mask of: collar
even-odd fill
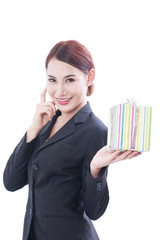
[[[90,105],[88,101],[87,104],[76,113],[61,129],[46,142],[44,142],[45,140],[49,135],[53,125],[56,120],[57,117],[62,114],[61,113],[60,110],[57,110],[56,112],[56,116],[54,116],[50,122],[43,128],[40,134],[40,147],[36,150],[38,151],[43,148],[60,140],[72,134],[76,131],[76,127],[75,126],[76,124],[85,122],[86,119],[92,111]]]
[[[87,104],[83,107],[73,116],[75,124],[76,123],[81,123],[85,122],[85,121],[88,116],[92,111],[92,110],[88,101]]]
[[[92,111],[92,110],[88,101],[87,100],[87,104],[78,111],[69,121],[69,123],[72,119],[73,120],[75,124],[81,123],[85,122],[85,121],[88,116]],[[58,109],[56,112],[56,114],[49,123],[42,128],[40,132],[40,135],[42,135],[46,134],[46,130],[48,132],[50,132],[53,125],[57,118],[57,117],[61,115],[61,111]]]
[[[75,124],[80,123],[86,122],[85,121],[88,116],[92,111],[92,110],[88,101],[87,100],[87,104],[83,107],[72,117],[74,120]],[[57,117],[61,115],[61,111],[58,109],[56,113],[56,115]]]

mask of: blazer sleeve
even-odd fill
[[[83,162],[82,171],[82,196],[84,204],[84,209],[87,215],[90,219],[95,220],[101,217],[105,211],[107,207],[109,200],[109,194],[107,182],[106,177],[107,179],[108,166],[102,168],[100,173],[100,177],[96,178],[93,178],[90,172],[90,163],[92,159],[97,152],[99,150],[104,146],[107,144],[107,132],[103,132],[103,133],[98,135],[91,143],[88,149],[85,161]]]
[[[32,152],[33,152],[34,147],[37,140],[37,137],[32,140],[31,142],[27,143],[26,142],[26,132],[22,139],[21,140],[15,148],[8,161],[4,170],[3,176],[3,180],[5,188],[9,191],[15,191],[21,188],[27,184],[28,183],[27,170],[27,165]]]

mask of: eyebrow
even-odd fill
[[[73,77],[77,76],[75,75],[71,74],[66,76],[63,78]],[[57,78],[51,75],[48,75],[48,77],[52,77],[56,79]]]

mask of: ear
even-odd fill
[[[89,71],[88,75],[87,84],[86,84],[88,87],[92,85],[95,78],[95,70],[93,68]]]

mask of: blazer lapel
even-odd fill
[[[61,140],[72,134],[76,131],[76,124],[79,123],[83,123],[86,119],[86,118],[92,110],[91,109],[89,103],[87,103],[84,107],[71,118],[65,125],[50,138],[46,141],[45,141],[48,137],[49,136],[53,126],[58,116],[62,114],[61,113],[58,109],[56,115],[57,116],[54,116],[50,122],[43,128],[41,133],[40,134],[40,145],[37,149],[36,152],[44,148]]]
[[[75,131],[75,127],[74,120],[72,119],[70,119],[65,125],[50,138],[41,145],[40,148],[37,149],[37,151],[38,151],[43,148],[49,145],[61,140],[66,137],[74,133]]]
[[[56,113],[55,117],[54,115],[51,121],[46,124],[48,125],[45,125],[42,129],[39,134],[39,146],[41,146],[49,136],[53,126],[55,124],[57,117],[61,115],[61,113],[58,109],[56,112]]]
[[[59,141],[64,138],[74,133],[75,131],[75,127],[74,118],[72,118],[58,131],[50,138],[46,141],[46,140],[50,134],[51,131],[54,123],[55,123],[56,119],[56,117],[47,127],[45,130],[45,133],[40,135],[40,141],[39,139],[40,143],[39,146],[36,151],[36,152],[40,150],[45,147],[46,147],[51,144],[53,144],[58,141]]]

